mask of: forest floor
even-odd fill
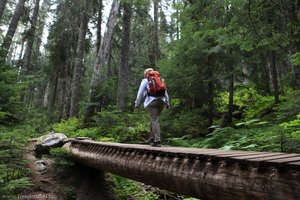
[[[42,158],[42,159],[34,157],[34,152],[35,142],[30,141],[27,146],[25,150],[24,158],[28,162],[27,165],[31,172],[30,176],[33,186],[30,190],[26,191],[21,197],[21,199],[36,200],[36,199],[47,200],[58,200],[60,195],[59,194],[59,180],[55,172],[53,159],[49,158],[46,159]]]
[[[101,173],[97,170],[70,162],[66,168],[58,168],[54,159],[48,156],[40,158],[35,157],[34,152],[36,140],[31,140],[28,144],[25,150],[24,158],[27,163],[27,165],[31,172],[30,176],[33,186],[22,194],[20,195],[20,199],[33,200],[61,200],[66,199],[89,200],[111,200],[115,199],[110,186],[105,180],[104,173]]]

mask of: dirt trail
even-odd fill
[[[59,183],[54,171],[54,164],[53,160],[49,159],[39,159],[34,156],[34,151],[35,141],[33,140],[29,141],[28,145],[25,150],[25,154],[24,157],[27,161],[28,163],[27,165],[31,171],[31,175],[30,175],[33,185],[33,187],[25,193],[21,195],[21,199],[32,200],[37,200],[35,199],[44,200],[58,200],[62,198],[59,198]]]
[[[24,156],[28,163],[27,165],[31,172],[31,178],[33,185],[33,187],[20,196],[21,200],[25,199],[28,200],[61,200],[65,199],[88,200],[114,200],[115,198],[111,189],[111,185],[106,181],[104,173],[97,170],[89,167],[76,164],[70,165],[65,171],[61,172],[62,174],[58,175],[56,170],[54,160],[48,158],[39,159],[34,156],[34,151],[36,140],[33,140],[29,142]]]

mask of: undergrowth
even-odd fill
[[[34,135],[34,132],[31,127],[27,126],[8,128],[0,127],[0,199],[18,199],[19,194],[26,189],[31,188],[32,184],[29,178],[30,171],[26,166],[26,162],[23,157],[24,153],[24,149],[27,143],[27,139]]]

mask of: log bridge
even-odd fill
[[[207,200],[300,200],[300,154],[294,154],[262,152],[239,151],[173,147],[153,147],[145,145],[98,142],[90,140],[84,140],[70,139],[65,143],[64,148],[70,151],[71,158],[77,162],[103,171],[108,172],[173,192]]]

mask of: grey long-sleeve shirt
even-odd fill
[[[145,98],[144,105],[145,109],[152,101],[156,99],[160,99],[166,103],[166,105],[170,105],[169,102],[169,97],[167,91],[165,91],[165,95],[164,96],[154,97],[156,96],[151,96],[147,95],[147,91],[149,90],[149,86],[147,78],[144,78],[141,82],[137,95],[135,102],[135,107],[139,107],[144,96]]]

